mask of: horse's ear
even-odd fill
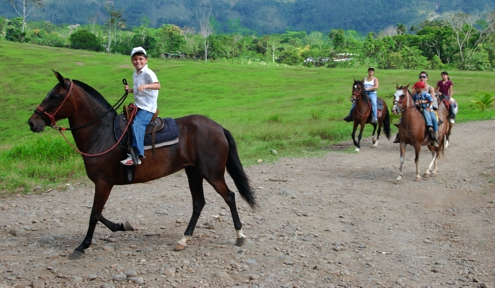
[[[64,84],[65,80],[65,78],[58,72],[54,70],[52,70],[54,73],[56,77],[59,81],[60,84]]]
[[[396,90],[399,90],[399,86],[400,85],[396,84]]]
[[[407,89],[408,89],[408,88],[410,84],[409,82],[404,88]]]
[[[356,82],[356,79],[354,77],[354,82]]]

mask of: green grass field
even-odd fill
[[[354,78],[361,79],[366,75],[366,68],[354,69],[337,69],[292,67],[273,65],[264,66],[226,62],[201,62],[150,58],[148,65],[157,75],[161,83],[158,106],[162,117],[179,117],[190,114],[202,114],[211,118],[230,130],[236,139],[241,159],[245,166],[256,165],[258,158],[269,163],[280,157],[319,155],[329,150],[320,149],[333,143],[350,139],[352,125],[341,120],[348,112],[350,105],[351,86]],[[122,78],[132,81],[133,66],[127,56],[16,43],[0,40],[0,54],[3,64],[0,68],[0,82],[3,92],[1,97],[4,109],[3,118],[0,124],[0,193],[26,192],[37,186],[44,188],[61,188],[65,182],[86,177],[81,157],[68,146],[58,132],[49,129],[37,134],[30,132],[27,121],[36,107],[57,82],[51,70],[56,70],[67,78],[80,80],[95,88],[113,105],[124,94]],[[494,73],[483,72],[449,71],[454,85],[454,97],[458,102],[461,109],[456,122],[493,119],[495,112],[491,107],[481,114],[481,108],[471,101],[483,93],[495,94],[489,85]],[[406,70],[377,70],[376,75],[380,81],[379,97],[384,98],[390,108],[396,83],[402,85],[415,82],[420,71]],[[428,71],[430,77],[429,84],[434,86],[440,78],[440,71]],[[365,137],[371,136],[372,126],[365,128]],[[67,121],[59,121],[59,126],[68,126]],[[270,149],[278,150],[278,155],[271,154]],[[133,102],[131,96],[125,103]],[[64,132],[71,139],[70,132]]]

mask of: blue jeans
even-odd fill
[[[134,118],[131,126],[132,136],[132,146],[136,155],[141,158],[144,157],[144,139],[146,130],[146,126],[150,123],[151,119],[152,119],[153,113],[142,109],[138,109],[138,111]]]
[[[431,122],[433,127],[434,132],[438,132],[438,123],[436,115],[432,110],[430,113]]]
[[[372,92],[366,92],[368,97],[370,98],[372,105],[372,114],[375,119],[377,118],[377,95],[376,91]]]
[[[424,117],[426,122],[426,126],[429,127],[433,127],[432,122],[432,112],[427,111],[425,107],[422,111]],[[438,124],[437,126],[437,131],[438,129]]]

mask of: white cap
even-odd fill
[[[136,47],[132,49],[131,53],[131,57],[135,56],[133,55],[139,52],[144,53],[142,54],[147,55],[145,49],[141,47]]]

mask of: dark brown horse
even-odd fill
[[[371,101],[365,91],[363,82],[355,79],[352,89],[352,100],[355,101],[355,108],[352,115],[354,120],[353,129],[351,136],[356,147],[355,151],[358,152],[360,148],[360,143],[365,124],[370,123],[373,127],[372,139],[373,147],[377,146],[381,131],[382,126],[384,127],[384,131],[387,139],[390,139],[390,115],[386,103],[380,98],[377,99],[377,104],[381,102],[383,108],[379,112],[377,108],[378,118],[378,131],[375,139],[375,133],[377,129],[377,123],[371,123],[372,111],[372,106]],[[356,141],[355,135],[358,125],[360,125],[360,130],[358,136],[358,140]]]
[[[407,143],[408,144],[414,147],[415,153],[416,174],[415,181],[421,181],[419,166],[419,157],[421,150],[421,146],[427,145],[432,154],[432,159],[423,177],[428,179],[431,171],[431,176],[435,176],[438,170],[437,161],[440,157],[440,153],[444,153],[444,147],[443,143],[447,130],[446,117],[441,113],[439,113],[439,120],[443,121],[444,124],[439,125],[439,131],[438,135],[439,147],[435,147],[431,145],[430,133],[428,132],[424,118],[421,112],[417,109],[413,100],[412,95],[408,89],[409,85],[400,87],[396,85],[397,91],[394,95],[395,97],[393,110],[401,111],[402,117],[399,124],[400,154],[400,173],[396,181],[399,182],[402,178],[403,172],[402,172],[405,156]]]
[[[127,175],[127,167],[120,164],[118,160],[125,159],[126,150],[118,145],[113,132],[113,120],[117,113],[107,101],[94,89],[80,81],[65,79],[60,73],[53,71],[59,81],[43,100],[28,121],[32,132],[42,132],[46,126],[56,126],[55,120],[67,118],[78,150],[83,151],[83,159],[87,175],[95,183],[95,193],[87,233],[83,241],[68,258],[73,259],[81,258],[85,249],[90,246],[95,228],[98,221],[102,223],[112,231],[128,231],[133,229],[129,223],[114,223],[103,216],[102,211],[114,185],[121,185],[146,182],[169,175],[182,169],[186,172],[192,197],[193,210],[191,218],[183,236],[174,249],[179,250],[184,249],[192,235],[205,203],[203,184],[204,179],[219,193],[230,208],[237,237],[236,245],[241,246],[246,240],[236,206],[235,195],[227,186],[224,178],[225,170],[230,174],[240,194],[253,209],[257,206],[253,190],[245,173],[238,156],[235,142],[230,132],[215,122],[203,116],[193,115],[176,119],[180,133],[179,143],[171,146],[156,149],[156,158],[154,158],[151,151],[146,151],[142,164],[136,167],[133,179],[129,181]]]

